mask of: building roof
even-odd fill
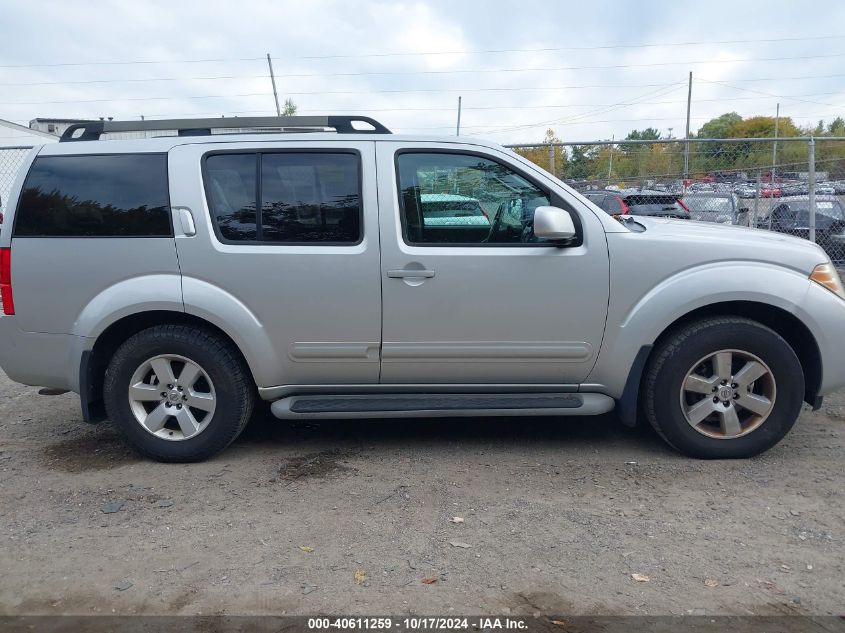
[[[8,144],[4,142],[14,138],[19,138],[25,136],[35,136],[52,140],[58,140],[58,136],[52,134],[31,129],[31,128],[6,120],[0,119],[0,127],[10,130],[17,134],[6,136],[0,131],[0,145]]]
[[[38,117],[31,120],[31,122],[58,123],[82,123],[91,121],[91,119],[75,119],[53,118],[44,118]]]

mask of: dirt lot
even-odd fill
[[[15,385],[0,373],[0,614],[110,613],[189,614],[295,613],[382,614],[428,613],[749,614],[838,614],[845,611],[845,548],[843,544],[845,469],[845,393],[829,398],[823,411],[805,414],[785,442],[759,459],[729,462],[691,461],[670,451],[647,430],[626,430],[612,417],[555,421],[544,419],[283,423],[259,415],[241,438],[218,459],[198,465],[164,465],[144,461],[126,449],[108,424],[82,424],[75,395],[39,396],[36,389]],[[644,574],[650,581],[635,581],[631,574]]]

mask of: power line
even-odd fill
[[[164,77],[86,80],[54,81],[19,83],[0,83],[0,87],[22,87],[56,85],[73,85],[96,84],[125,83],[144,83],[155,82],[217,80],[248,79],[266,79],[270,76],[266,74],[252,75],[198,76],[180,77]],[[750,78],[731,78],[730,82],[793,81],[845,77],[845,73],[838,74],[794,76],[790,77]],[[548,90],[598,88],[636,88],[663,85],[668,84],[623,84],[625,85],[567,86],[556,88],[543,87],[507,88],[507,90]],[[344,92],[319,92],[288,93],[295,94],[362,94],[376,91]],[[418,90],[410,89],[408,90],[396,90],[390,92],[410,92],[425,91],[438,92],[438,89],[426,89]],[[477,89],[448,89],[452,91],[500,90],[498,88],[479,88]],[[713,83],[720,81],[698,78],[697,80]]]
[[[594,70],[624,68],[662,67],[682,65],[739,63],[834,58],[845,57],[845,52],[834,54],[797,56],[757,58],[696,60],[632,64],[625,64],[528,68],[469,69],[457,70],[388,71],[335,72],[331,73],[297,73],[279,74],[278,77],[291,78],[310,78],[372,76],[446,75],[460,74],[518,73],[527,72],[548,72],[582,70]]]
[[[265,74],[263,75],[239,75],[217,76],[181,77],[141,78],[111,79],[84,80],[62,81],[53,81],[22,83],[0,83],[0,86],[7,87],[23,87],[36,86],[59,85],[99,84],[118,83],[151,82],[161,81],[165,82],[170,81],[219,80],[246,79],[265,79],[270,76]]]
[[[0,102],[0,105],[10,106],[19,105],[37,105],[54,104],[77,103],[116,103],[126,101],[138,101],[171,100],[176,101],[184,99],[202,99],[225,98],[264,96],[272,95],[272,93],[247,93],[245,94],[215,95],[179,96],[145,97],[133,97],[114,99],[67,100],[46,101],[24,102]]]
[[[587,121],[576,121],[559,123],[556,125],[586,125],[610,123],[625,122],[644,122],[667,121],[677,121],[684,118],[682,114],[674,117],[641,118],[621,119],[611,119]],[[412,127],[396,126],[396,129],[403,130],[433,130],[444,129],[453,130],[455,126]],[[793,119],[802,119],[811,120],[836,114],[835,112],[828,113],[794,116]],[[514,130],[507,128],[503,128],[496,130],[488,130],[474,134],[477,135],[497,133]],[[534,127],[543,127],[548,124],[541,122],[534,124],[527,124],[519,127],[525,128]],[[483,128],[492,126],[478,125],[472,125],[466,126],[462,125],[462,128]],[[708,120],[712,117],[702,116],[697,117],[691,117],[692,120]],[[731,138],[722,139],[726,142],[732,142]],[[823,137],[819,137],[820,141],[825,139]],[[620,140],[619,143],[624,143],[624,140]],[[539,142],[538,146],[543,144]]]
[[[734,82],[747,82],[770,81],[775,81],[820,79],[845,77],[845,74],[839,73],[840,74],[816,75],[808,75],[785,77],[787,76],[763,78],[730,78],[729,81]],[[705,78],[697,77],[695,80],[715,83],[720,80],[709,80]]]
[[[813,41],[839,39],[845,39],[843,34],[817,37],[772,38],[758,39],[725,40],[661,43],[648,43],[569,47],[516,48],[506,49],[463,50],[420,52],[402,52],[359,54],[343,54],[299,56],[298,59],[325,59],[358,58],[403,57],[468,54],[514,53],[531,52],[555,52],[589,50],[605,50],[634,48],[667,47],[702,45],[717,45],[741,43],[742,44],[757,43],[799,41]]]
[[[730,88],[746,92],[759,94],[775,98],[782,98],[801,102],[834,107],[838,107],[838,105],[787,96],[783,95],[779,95],[767,92],[738,87],[721,81],[699,79],[698,81],[703,81],[707,83],[721,85]],[[834,93],[827,93],[830,94],[840,94],[842,91]]]
[[[600,108],[627,105],[669,105],[686,103],[686,100],[646,101],[633,101],[629,102],[556,104],[528,106],[524,105],[482,106],[464,106],[462,110],[481,111],[514,110],[536,110],[582,108]],[[454,106],[446,107],[408,107],[386,108],[338,108],[345,113],[354,114],[398,112],[433,112],[454,111]],[[746,101],[754,101],[771,98],[788,98],[800,96],[808,96],[841,94],[841,91],[828,93],[813,93],[805,95],[773,95],[765,97],[741,97],[702,99],[694,100],[695,103]],[[217,115],[221,112],[200,112],[202,113],[147,114],[144,116],[151,117]],[[250,110],[228,111],[229,114],[241,114],[267,112],[272,112],[271,108],[270,109]],[[315,114],[326,113],[327,107],[316,109],[304,108],[298,111],[302,113]],[[215,96],[210,95],[203,97],[183,97],[186,98],[210,98]],[[181,97],[173,97],[174,101]]]
[[[371,90],[309,91],[287,91],[286,94],[296,96],[323,95],[350,95],[373,94],[401,94],[424,93],[508,92],[573,90],[590,89],[625,89],[653,87],[674,85],[674,83],[641,83],[637,84],[594,84],[561,86],[517,87],[451,88],[423,88],[401,89]],[[803,77],[807,79],[814,78],[822,78],[845,75],[837,75],[810,77]],[[766,82],[770,79],[762,79]],[[749,79],[748,81],[757,81]]]
[[[674,85],[673,83],[646,83],[642,84],[602,84],[547,87],[549,86],[533,87],[496,87],[474,88],[426,88],[371,90],[311,91],[285,91],[289,95],[299,96],[316,95],[356,95],[360,94],[435,93],[480,92],[506,92],[539,91],[573,90],[582,89],[616,89],[639,88]]]
[[[647,92],[639,97],[623,102],[619,102],[602,109],[579,114],[573,117],[545,121],[530,125],[521,125],[505,127],[498,130],[492,130],[496,132],[513,131],[519,129],[523,129],[527,127],[534,127],[538,125],[547,125],[568,124],[572,121],[589,116],[605,113],[623,107],[627,107],[645,99],[659,95],[663,96],[676,90],[680,87],[681,83],[675,83],[669,87]]]
[[[815,41],[845,39],[844,35],[826,35],[822,36],[728,40],[708,40],[684,42],[637,43],[628,44],[594,45],[575,47],[551,47],[440,51],[375,53],[365,54],[303,55],[292,57],[296,59],[326,59],[433,56],[440,55],[539,52],[557,52],[587,50],[613,50],[618,49],[685,46],[764,43],[778,42]],[[243,62],[264,61],[263,55],[254,57],[187,59],[104,61],[70,62],[27,64],[2,64],[0,68],[38,68],[92,66],[149,65]],[[291,56],[281,55],[283,59]]]
[[[0,68],[36,68],[59,67],[94,66],[142,65],[170,64],[191,63],[217,63],[228,62],[263,61],[265,57],[256,57],[254,58],[221,58],[199,59],[159,60],[110,61],[76,62],[47,63],[39,64],[8,64],[0,65]]]
[[[525,88],[506,87],[500,88],[458,89],[430,89],[384,90],[346,91],[328,91],[294,92],[286,91],[287,95],[297,96],[308,95],[353,94],[404,93],[429,92],[461,92],[496,91],[561,90],[588,88],[636,88],[675,85],[672,83],[663,83],[659,84],[640,84],[623,86],[617,85],[574,86]],[[216,95],[182,96],[158,97],[133,97],[113,99],[41,101],[23,102],[0,102],[0,105],[34,105],[72,103],[108,102],[158,100],[200,99],[209,98],[220,98],[254,96],[267,96],[273,93],[250,93],[246,94]]]

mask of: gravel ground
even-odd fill
[[[217,459],[194,465],[164,465],[143,460],[128,450],[107,423],[90,427],[81,421],[77,398],[71,394],[48,397],[0,376],[0,614],[304,614],[452,614],[839,614],[845,611],[845,551],[843,539],[845,468],[845,393],[835,394],[817,414],[805,412],[792,434],[768,454],[746,461],[693,461],[675,454],[645,429],[625,430],[613,416],[590,419],[404,420],[286,424],[258,414],[243,436]]]

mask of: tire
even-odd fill
[[[200,328],[171,324],[152,327],[132,336],[119,347],[106,369],[104,384],[104,399],[108,417],[121,431],[128,443],[143,455],[161,462],[195,462],[204,460],[226,448],[243,430],[250,418],[255,404],[256,390],[249,371],[241,355],[232,344],[213,333]]]
[[[805,388],[802,367],[793,349],[778,333],[755,321],[738,317],[713,317],[687,324],[672,332],[655,348],[642,384],[641,399],[646,417],[659,435],[671,446],[688,456],[705,459],[746,458],[762,453],[777,444],[790,430],[800,414]]]

